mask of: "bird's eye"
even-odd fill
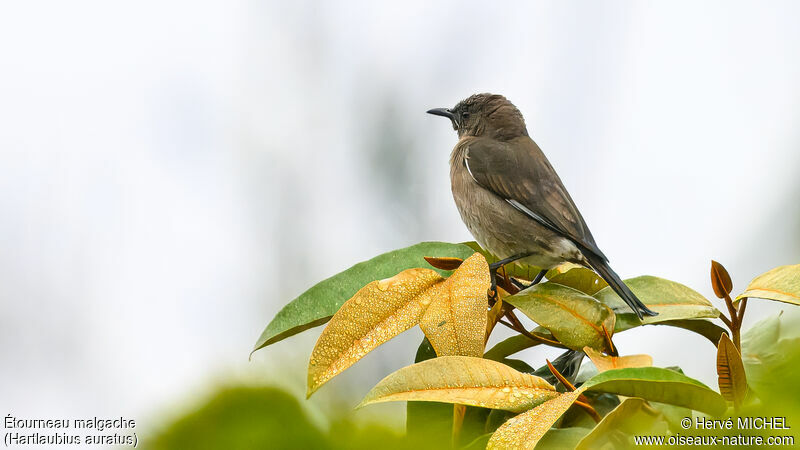
[[[461,111],[461,116],[462,120],[468,119],[470,114],[469,113],[468,111],[463,111],[462,113]]]

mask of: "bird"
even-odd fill
[[[642,303],[609,265],[608,259],[598,247],[585,221],[559,177],[542,151],[529,135],[523,116],[516,106],[502,95],[483,93],[470,96],[451,108],[436,108],[426,111],[430,114],[449,118],[459,138],[450,156],[451,190],[461,218],[479,245],[500,259],[490,266],[494,289],[498,267],[514,262],[526,263],[542,269],[531,284],[540,282],[547,270],[567,262],[578,264],[598,273],[639,318],[658,315]]]

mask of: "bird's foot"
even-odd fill
[[[490,305],[495,303],[499,298],[497,288],[497,268],[492,269],[490,265],[490,276],[491,282],[490,287],[487,293]]]
[[[511,281],[518,289],[523,290],[540,283],[543,279],[547,271],[546,269],[542,269],[530,283],[526,284],[514,278],[510,278]]]

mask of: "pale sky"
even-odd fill
[[[797,169],[800,165],[800,58],[799,4],[791,2],[510,2],[490,9],[485,2],[246,2],[137,2],[124,5],[99,2],[19,2],[0,5],[0,352],[0,413],[38,415],[130,415],[143,420],[169,412],[219,383],[274,381],[302,393],[305,365],[320,328],[260,351],[250,363],[246,356],[264,326],[283,305],[317,281],[378,253],[424,240],[471,240],[450,198],[447,160],[457,136],[445,122],[424,114],[428,108],[450,106],[476,91],[506,94],[524,113],[530,132],[560,174],[600,245],[623,278],[649,274],[679,281],[713,299],[708,277],[710,258],[726,264],[738,291],[753,277],[773,267],[798,262],[800,247]],[[697,336],[655,328],[626,332],[615,340],[623,353],[652,353],[658,366],[681,365],[687,374],[714,386],[713,346]],[[331,384],[357,402],[382,376],[410,363],[421,334],[416,330],[383,347]],[[748,323],[782,308],[760,301],[748,308]],[[328,396],[322,392],[306,404],[324,411]],[[544,361],[543,353],[525,353],[534,366]]]

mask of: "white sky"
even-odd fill
[[[450,106],[474,92],[503,92],[524,112],[530,131],[562,177],[605,253],[622,277],[650,274],[677,280],[713,298],[707,276],[711,257],[727,265],[739,290],[754,276],[779,264],[798,263],[800,220],[798,197],[800,85],[800,4],[789,2],[519,2],[490,9],[485,2],[338,2],[137,2],[124,5],[101,2],[19,2],[0,5],[0,358],[0,413],[39,415],[129,415],[145,420],[225,380],[264,380],[290,366],[280,382],[301,393],[304,365],[318,330],[259,352],[250,364],[246,355],[262,329],[282,305],[315,282],[377,253],[423,240],[469,240],[450,197],[447,158],[456,138],[447,124],[423,113],[431,107]],[[620,334],[616,343],[625,353],[650,352],[658,365],[681,365],[688,374],[714,385],[713,346],[691,335],[654,328]],[[420,334],[416,331],[372,355],[334,383],[356,402],[370,384],[411,361]],[[381,161],[392,157],[409,168],[401,185],[389,183],[397,167]],[[748,308],[749,322],[781,307],[760,302]],[[383,132],[400,140],[383,155]],[[308,405],[325,409],[325,393]],[[544,357],[530,352],[534,366]]]

